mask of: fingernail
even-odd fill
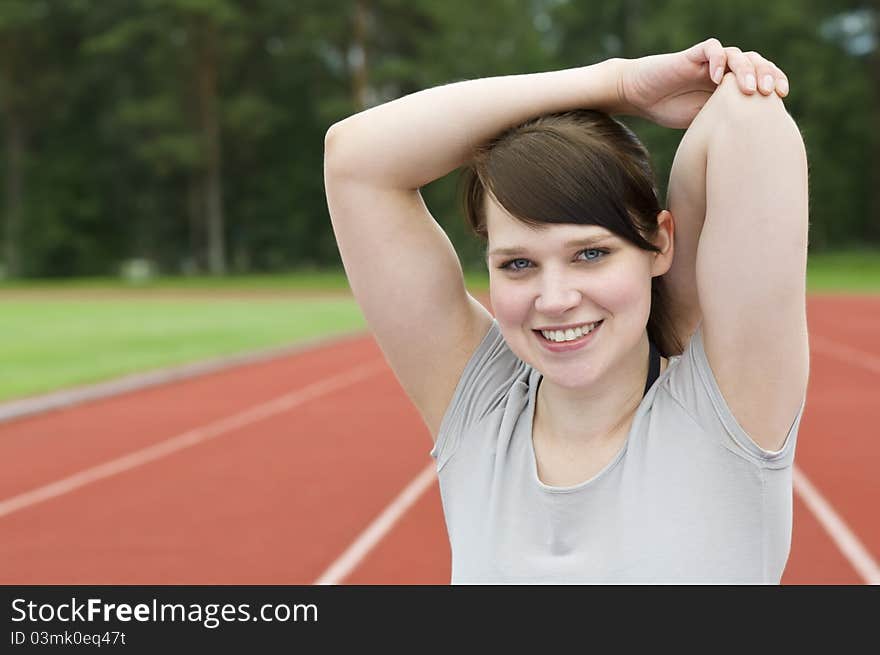
[[[748,74],[746,77],[746,88],[752,91],[756,90],[756,80],[753,74]]]
[[[774,81],[772,76],[768,74],[763,77],[762,82],[762,90],[768,93],[773,89],[774,85]]]
[[[788,94],[789,88],[787,80],[781,77],[777,82],[777,87],[783,95]]]
[[[713,77],[713,81],[717,84],[719,84],[722,78],[723,74],[723,68],[721,67],[717,67],[714,72]]]

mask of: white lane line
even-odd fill
[[[389,369],[385,360],[381,359],[355,367],[347,371],[314,383],[231,416],[188,431],[160,442],[16,496],[0,501],[0,518],[14,512],[75,490],[84,486],[134,468],[291,409],[315,398],[350,385]]]
[[[880,374],[880,357],[868,352],[858,349],[852,347],[818,335],[810,334],[809,339],[811,350],[815,350],[818,353],[833,357],[845,363],[868,370],[872,372]]]
[[[432,460],[385,509],[325,571],[313,584],[318,585],[338,585],[358,566],[408,510],[436,480],[436,465]]]
[[[812,484],[806,476],[798,467],[794,465],[793,472],[793,480],[795,490],[832,539],[835,544],[847,560],[865,581],[869,585],[880,585],[880,568],[867,549],[830,504]]]
[[[880,585],[880,568],[867,549],[830,504],[812,484],[803,472],[795,466],[793,470],[793,478],[795,490],[831,538],[840,551],[868,585]],[[868,352],[843,344],[822,336],[810,334],[809,338],[811,349],[818,353],[834,358],[846,364],[880,374],[880,357]]]

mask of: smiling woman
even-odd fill
[[[797,317],[803,176],[797,145],[773,98],[756,98],[763,108],[744,107],[751,77],[782,74],[764,59],[709,39],[684,51],[554,72],[472,80],[422,91],[351,116],[327,132],[325,183],[333,227],[352,289],[389,364],[430,429],[452,554],[453,583],[779,583],[790,545],[793,455],[803,404],[792,422],[792,402],[803,390],[798,370],[781,380],[769,374],[761,387],[778,393],[767,398],[748,396],[763,409],[782,399],[773,432],[756,441],[734,416],[754,416],[728,404],[728,383],[759,375],[747,341],[723,341],[743,333],[718,328],[721,313],[735,324],[736,309],[717,310],[734,297],[742,309],[773,297],[751,284],[745,294],[724,269],[742,255],[721,236],[737,230],[740,182],[748,179],[764,196],[750,199],[752,239],[785,235],[785,263],[777,270],[765,245],[762,271],[793,297],[784,306],[788,318]],[[486,242],[493,316],[466,291],[456,253],[421,199],[420,187],[462,166],[464,211],[472,230]],[[700,124],[684,145],[670,184],[671,209],[661,207],[647,150],[612,113],[633,113],[674,128]],[[788,218],[774,225],[757,204],[766,201],[774,176],[792,183],[779,210]],[[729,120],[747,132],[768,123],[744,148],[730,129],[707,152],[703,136]],[[782,329],[795,345],[783,350],[787,364],[798,364],[800,323],[788,320]],[[705,298],[715,314],[704,348],[699,299]],[[781,147],[759,185],[755,157],[771,159],[767,143]],[[714,235],[704,241],[700,234],[706,206],[715,207]],[[700,112],[724,78],[721,99]],[[721,75],[729,62],[742,86]],[[692,180],[704,180],[707,194],[694,191]],[[750,364],[734,376],[738,355]],[[717,377],[714,362],[725,364],[725,377]]]

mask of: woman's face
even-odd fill
[[[660,254],[643,250],[602,227],[594,225],[552,224],[536,230],[514,219],[489,197],[487,201],[487,228],[489,239],[487,260],[490,276],[490,295],[493,309],[503,336],[513,352],[559,386],[572,389],[586,387],[601,379],[638,346],[645,333],[651,307],[651,277],[667,272],[672,260],[671,239],[667,240],[671,221],[662,220],[657,245],[666,251]],[[536,329],[589,323],[603,321],[576,349],[555,353]]]

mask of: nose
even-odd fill
[[[568,311],[578,306],[582,300],[582,294],[570,281],[566,281],[564,276],[548,276],[544,281],[538,297],[535,302],[535,310],[542,316],[562,316]]]

